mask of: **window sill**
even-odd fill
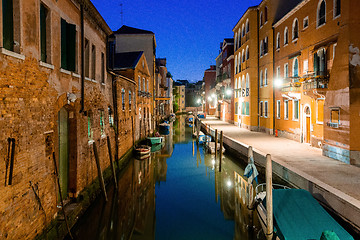
[[[276,52],[279,52],[280,51],[280,47],[278,47],[277,49],[276,47]]]
[[[21,60],[25,60],[25,55],[20,54],[6,49],[5,48],[1,48],[1,53],[5,55],[13,57]]]
[[[288,46],[288,43],[286,43],[285,45],[284,43],[284,47]]]
[[[323,122],[320,122],[316,121],[316,124],[321,125],[323,125]]]
[[[101,139],[103,139],[107,137],[106,134],[102,134],[101,137]]]
[[[296,38],[292,40],[292,43],[294,43],[298,41],[298,38]]]
[[[60,68],[60,72],[68,75],[71,75],[71,71],[66,70],[62,68]]]
[[[101,83],[102,86],[106,86],[106,84],[105,83]]]
[[[88,145],[92,145],[95,141],[93,140],[88,140]]]
[[[316,29],[318,29],[324,26],[325,26],[326,22],[324,23],[323,24],[316,27]]]
[[[81,75],[73,72],[72,75],[72,76],[76,78],[80,78],[81,76]]]
[[[309,27],[307,26],[302,28],[304,29],[302,30],[305,30]]]
[[[292,121],[298,122],[300,120],[298,119],[292,119]]]
[[[87,77],[85,77],[85,80],[95,83],[97,83],[97,81],[93,79],[91,79]]]
[[[39,65],[46,68],[53,70],[54,70],[54,65],[41,61],[39,61]]]
[[[341,17],[341,14],[338,15],[333,17],[333,21],[334,20],[338,18]]]

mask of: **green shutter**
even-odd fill
[[[63,19],[61,19],[61,68],[66,69],[68,69],[67,60],[67,24],[65,20]]]
[[[3,0],[2,8],[3,18],[3,47],[8,50],[13,51],[14,49],[14,39],[13,20],[13,1],[11,0]]]
[[[318,66],[319,64],[318,57],[317,53],[315,51],[314,56],[314,72],[316,77],[318,74],[318,69],[319,71]]]
[[[67,35],[67,66],[69,71],[75,71],[75,65],[76,59],[75,61],[76,53],[76,25],[71,24],[67,23],[67,27],[66,31]]]
[[[47,10],[44,5],[41,4],[40,9],[40,33],[41,51],[41,61],[46,62],[47,58],[46,53],[46,22]]]
[[[246,114],[248,117],[249,113],[249,102],[246,102]]]

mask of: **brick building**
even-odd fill
[[[99,155],[100,165],[103,170],[109,166],[109,158],[106,137],[110,137],[113,152],[117,158],[125,154],[132,145],[130,118],[134,116],[134,111],[130,111],[131,102],[127,96],[135,96],[136,83],[113,73],[107,73],[107,36],[113,33],[90,1],[70,0],[55,1],[47,0],[40,1],[30,0],[2,0],[0,39],[1,50],[0,57],[0,76],[1,80],[0,103],[1,114],[0,119],[0,154],[6,158],[0,164],[0,174],[6,181],[0,188],[0,208],[2,213],[0,217],[0,239],[32,239],[58,215],[59,194],[54,175],[53,152],[59,169],[61,191],[66,203],[81,195],[82,191],[97,178],[97,171],[92,144],[96,143]],[[112,103],[115,95],[121,96],[122,88],[127,93],[125,98],[116,98],[119,106]],[[125,104],[125,112],[117,109]]]
[[[215,115],[216,113],[216,107],[215,103],[217,103],[218,102],[213,99],[212,94],[213,94],[211,90],[215,86],[216,80],[216,67],[215,65],[211,65],[209,69],[205,70],[203,80],[205,84],[205,96],[204,94],[205,100],[205,113],[208,115]]]

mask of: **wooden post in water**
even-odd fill
[[[220,173],[221,171],[222,156],[223,142],[223,131],[221,131],[220,134],[220,150],[219,157],[220,155],[219,168]]]
[[[132,130],[133,145],[134,147],[135,145],[135,136],[134,127],[134,123],[133,116],[131,116]]]
[[[200,133],[199,129],[200,130],[199,126],[199,122],[197,118],[196,119],[196,124],[197,138],[197,143],[199,143],[199,131]]]
[[[251,209],[253,202],[253,187],[252,182],[250,185],[249,183],[248,194],[248,208]],[[253,159],[253,153],[252,146],[249,146],[248,151],[248,164],[252,163],[251,162],[251,159]]]
[[[193,116],[192,126],[193,124],[192,128],[193,126],[192,131],[193,135],[195,132],[195,119]]]
[[[107,197],[104,181],[99,160],[98,152],[97,151],[96,144],[97,143],[93,142],[93,149],[96,162],[98,172],[98,176],[100,184],[100,186],[104,194],[105,200],[106,201],[108,200]]]
[[[219,130],[215,129],[215,161],[217,157],[217,149],[218,135],[218,131]]]
[[[273,206],[272,187],[272,164],[271,155],[267,153],[266,158],[266,199],[267,219],[267,230],[266,234],[267,240],[271,240],[273,237]]]
[[[107,136],[108,154],[109,152],[110,167],[111,167],[114,180],[115,187],[117,190],[117,182],[115,170],[113,163],[112,153],[111,148],[111,144],[109,136]]]

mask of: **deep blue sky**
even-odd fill
[[[155,0],[91,0],[108,24],[112,30],[116,30],[122,26],[120,13],[121,11],[120,3],[123,3],[123,24],[129,26],[151,31],[155,33],[157,44],[157,52],[156,57],[167,57],[167,67],[174,77],[175,80],[180,79],[186,79],[192,81],[202,80],[204,72],[211,65],[215,65],[215,59],[219,53],[220,43],[225,38],[233,37],[232,29],[239,19],[249,6],[253,6],[259,4],[262,0]]]

